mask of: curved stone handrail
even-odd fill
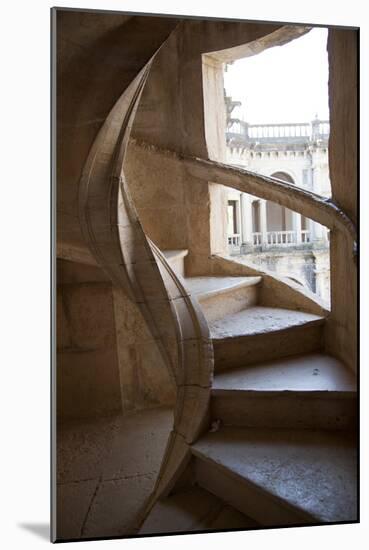
[[[124,173],[124,159],[131,129],[138,103],[152,62],[153,57],[125,90],[105,121],[92,147],[83,171],[79,187],[79,216],[83,235],[96,262],[108,275],[115,286],[137,303],[153,336],[157,342],[177,388],[174,424],[153,494],[145,510],[145,516],[159,496],[166,491],[190,456],[189,446],[206,426],[213,364],[213,350],[207,323],[199,307],[185,289],[159,249],[148,239],[144,232],[129,192],[129,186]]]
[[[287,182],[258,174],[236,167],[214,161],[191,157],[183,156],[182,161],[191,174],[201,179],[229,186],[242,192],[248,193],[269,200],[296,211],[333,230],[337,229],[345,233],[355,242],[357,238],[356,228],[352,221],[334,201],[307,190],[295,186]]]
[[[175,151],[160,148],[155,145],[138,140],[137,144],[165,157],[168,156],[175,159],[193,176],[207,184],[208,182],[217,183],[274,202],[297,212],[331,229],[341,231],[353,240],[353,247],[356,248],[357,232],[355,225],[345,212],[331,199],[322,196],[284,181],[252,172],[245,169],[216,161],[183,154]]]

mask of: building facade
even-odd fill
[[[330,301],[329,233],[327,228],[289,209],[272,202],[232,189],[228,195],[228,243],[230,253],[295,280],[319,295],[326,302]],[[311,123],[251,124],[232,117],[232,110],[241,104],[226,97],[227,113],[227,162],[253,172],[285,181],[328,198],[331,194],[328,161],[329,122],[315,118]]]

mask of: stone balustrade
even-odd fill
[[[241,243],[241,235],[237,233],[229,235],[228,236],[228,244],[231,249],[238,248],[240,247]]]
[[[247,137],[252,140],[261,138],[268,139],[281,138],[310,137],[310,123],[297,123],[295,124],[275,124],[247,125]]]
[[[251,245],[254,247],[258,247],[262,246],[266,248],[275,247],[291,247],[299,245],[312,244],[311,232],[308,230],[302,230],[298,231],[294,230],[285,230],[283,231],[267,231],[263,236],[263,232],[253,232]],[[228,243],[231,250],[239,249],[241,245],[241,239],[239,234],[234,234],[232,235],[228,235]]]
[[[301,242],[304,243],[310,243],[311,241],[311,234],[309,230],[301,230]]]
[[[297,231],[289,230],[284,230],[282,231],[268,231],[266,235],[267,237],[267,246],[289,246],[297,244]]]
[[[319,139],[328,139],[330,130],[330,126],[329,121],[316,119],[309,123],[287,123],[265,124],[251,124],[241,121],[234,122],[228,129],[227,136],[228,140],[236,138],[244,140],[245,143],[258,142],[262,143],[267,142],[292,141],[302,141],[307,142]]]

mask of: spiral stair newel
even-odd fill
[[[137,304],[153,337],[156,341],[176,387],[176,398],[173,429],[170,434],[154,490],[132,529],[137,529],[160,496],[166,494],[190,459],[190,446],[205,428],[208,422],[211,379],[213,368],[213,354],[208,325],[200,309],[185,289],[158,248],[146,236],[131,196],[124,170],[124,160],[135,114],[154,56],[126,89],[111,111],[95,140],[84,168],[79,188],[79,215],[83,235],[97,263],[108,275],[115,286]]]

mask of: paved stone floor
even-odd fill
[[[173,415],[170,408],[156,408],[122,416],[113,416],[92,421],[70,422],[58,429],[57,470],[57,531],[58,539],[67,539],[116,536],[129,534],[131,524],[152,490],[158,472],[168,436],[172,427]]]
[[[214,321],[209,324],[210,330],[213,338],[220,339],[247,335],[262,334],[274,331],[282,330],[314,321],[317,321],[322,318],[313,314],[300,311],[278,308],[259,306],[254,306],[243,310],[237,313],[229,315],[221,319]]]
[[[157,502],[143,524],[139,532],[141,534],[149,534],[178,533],[217,530],[242,529],[252,529],[258,526],[257,522],[247,517],[212,494],[197,486],[189,488],[185,488],[181,491]]]

